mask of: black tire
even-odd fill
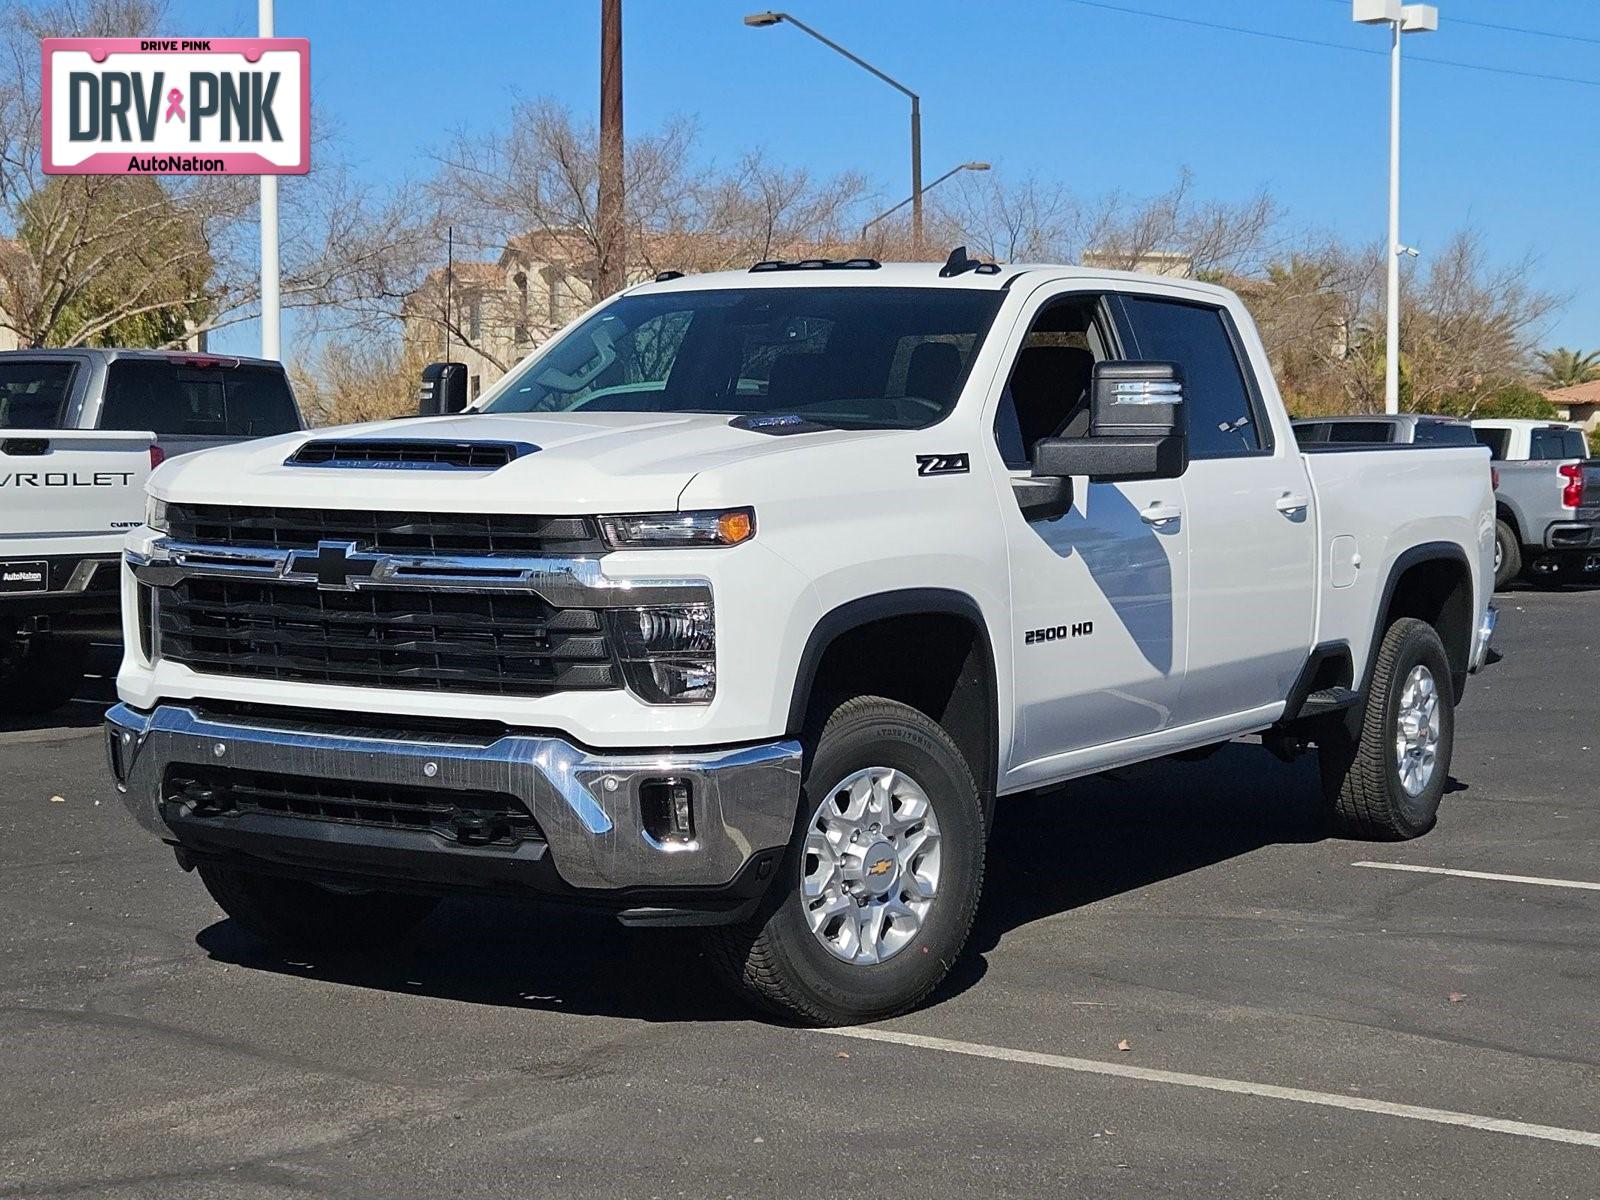
[[[1497,566],[1496,565],[1494,584],[1496,590],[1502,590],[1522,573],[1522,560],[1521,545],[1516,533],[1506,521],[1497,519],[1495,527]]]
[[[89,647],[86,641],[40,636],[0,643],[0,715],[15,716],[42,715],[63,706],[78,692],[86,671]]]
[[[760,911],[746,924],[710,930],[708,953],[726,981],[757,1006],[790,1020],[813,1025],[841,1025],[877,1020],[911,1009],[924,1001],[958,960],[969,934],[981,892],[986,854],[986,833],[981,796],[968,763],[946,732],[916,709],[880,697],[859,697],[844,702],[827,719],[808,759],[794,839]],[[940,873],[936,893],[919,929],[902,949],[871,965],[847,962],[833,955],[810,929],[801,892],[802,848],[809,821],[823,799],[816,793],[870,767],[885,767],[908,776],[925,793],[937,821],[940,841]]]
[[[307,881],[266,876],[217,865],[201,865],[197,872],[216,903],[247,932],[274,946],[286,949],[346,950],[381,949],[399,939],[429,915],[439,902],[437,897],[378,891],[349,892],[332,890]]]
[[[1372,674],[1358,738],[1340,724],[1319,741],[1319,754],[1322,785],[1336,831],[1345,836],[1369,840],[1403,840],[1421,836],[1433,828],[1449,774],[1454,728],[1454,693],[1448,657],[1436,630],[1421,619],[1403,618],[1391,625],[1381,642]],[[1426,668],[1437,690],[1438,736],[1432,773],[1417,795],[1410,795],[1402,784],[1396,736],[1403,692],[1408,678],[1416,667]]]

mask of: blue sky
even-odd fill
[[[1159,192],[1187,165],[1203,195],[1241,198],[1265,185],[1284,204],[1292,221],[1360,239],[1381,237],[1385,223],[1387,62],[1382,55],[1262,38],[1109,10],[1126,7],[1371,51],[1386,49],[1384,32],[1351,25],[1347,0],[1104,0],[1110,8],[1062,0],[788,0],[796,15],[908,84],[923,95],[925,173],[930,179],[958,161],[986,158],[1013,175],[1033,171],[1084,192]],[[1478,228],[1497,258],[1538,257],[1538,283],[1571,298],[1547,341],[1600,348],[1600,3],[1590,0],[1442,0],[1440,32],[1406,39],[1404,239],[1426,251],[1463,224]],[[515,99],[550,95],[593,113],[597,89],[598,3],[587,0],[277,0],[278,33],[311,38],[315,107],[333,128],[342,155],[379,180],[427,174],[429,153],[457,129],[490,130]],[[749,0],[625,0],[626,122],[647,131],[674,113],[697,118],[703,155],[725,162],[753,145],[821,172],[863,170],[891,203],[907,193],[907,108],[902,96],[792,28],[748,29],[740,22]],[[168,35],[222,35],[254,32],[256,0],[174,0]],[[1473,71],[1422,62],[1427,57],[1595,80],[1596,87]],[[1463,20],[1523,26],[1592,40],[1568,41],[1486,29]],[[245,326],[225,339],[232,349],[249,350],[257,335]]]

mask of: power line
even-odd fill
[[[1279,41],[1372,56],[1386,56],[1387,52],[1322,40],[1128,7],[1099,0],[1066,0],[1080,6],[1185,25]],[[1418,55],[1408,55],[1407,62],[1418,62],[1480,72],[1600,88],[1600,79],[1567,76]]]

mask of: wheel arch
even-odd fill
[[[970,594],[952,589],[910,588],[864,596],[844,603],[822,615],[808,636],[797,667],[786,726],[788,734],[804,739],[814,731],[819,712],[851,694],[877,694],[909,704],[945,728],[967,759],[982,792],[986,821],[992,814],[999,772],[999,721],[997,673],[992,640],[980,605]]]
[[[1424,620],[1438,632],[1450,663],[1455,700],[1459,701],[1465,687],[1475,628],[1475,593],[1468,553],[1458,543],[1429,541],[1403,551],[1391,566],[1382,592],[1361,683],[1363,694],[1370,690],[1372,675],[1385,633],[1395,620],[1409,616]]]

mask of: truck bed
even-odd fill
[[[1318,542],[1318,585],[1314,645],[1345,641],[1350,649],[1359,687],[1369,667],[1374,635],[1374,614],[1383,612],[1383,593],[1402,555],[1434,542],[1477,547],[1468,564],[1473,579],[1475,612],[1493,584],[1493,506],[1488,450],[1482,447],[1392,446],[1341,445],[1302,451],[1315,495]]]

